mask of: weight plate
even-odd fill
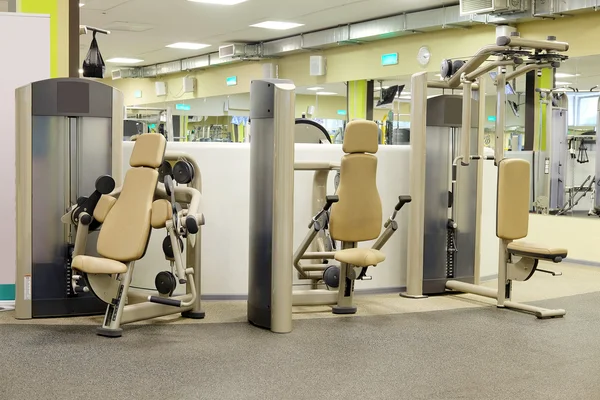
[[[165,175],[166,176],[172,176],[172,167],[171,165],[168,161],[164,160],[158,170],[159,174],[159,182],[164,182]]]
[[[186,161],[182,160],[177,162],[173,168],[173,174],[175,181],[181,184],[186,184],[190,183],[193,179],[194,175],[194,171],[192,165]]]

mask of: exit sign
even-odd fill
[[[226,78],[226,82],[227,86],[233,86],[237,85],[237,76],[231,76],[233,77],[228,77]]]
[[[388,53],[390,54],[385,54],[381,56],[381,62],[382,66],[396,65],[400,62],[399,61],[398,53]]]

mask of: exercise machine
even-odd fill
[[[516,241],[527,235],[530,191],[530,163],[524,160],[504,159],[506,98],[505,83],[522,74],[546,68],[558,68],[564,60],[568,45],[551,37],[547,40],[527,40],[514,32],[509,36],[499,35],[496,44],[484,47],[468,62],[454,63],[447,59],[442,66],[443,82],[427,82],[427,73],[418,73],[412,76],[411,123],[411,173],[410,192],[413,199],[409,220],[407,275],[407,289],[403,296],[413,298],[422,298],[426,295],[452,291],[467,292],[495,299],[498,306],[529,312],[540,318],[564,316],[565,310],[549,310],[511,301],[512,282],[529,280],[536,271],[546,272],[537,268],[540,259],[558,263],[567,256],[567,249],[557,249]],[[478,285],[479,275],[478,263],[480,248],[478,241],[480,220],[481,187],[477,162],[491,158],[498,167],[497,225],[496,234],[499,240],[498,290]],[[496,85],[497,89],[496,136],[494,157],[482,156],[482,141],[473,135],[475,122],[485,109],[485,96],[479,96],[479,104],[473,103],[473,97],[477,96],[476,85],[483,89],[485,82],[484,74],[497,69]],[[462,88],[464,94],[459,97],[442,95],[428,99],[427,90],[432,87],[446,89]],[[507,72],[508,65],[514,67],[513,72]],[[473,155],[470,148],[478,149]]]
[[[61,217],[70,206],[93,191],[96,178],[103,175],[111,175],[117,185],[121,184],[123,120],[123,95],[109,86],[88,79],[64,79],[60,78],[35,82],[16,90],[16,128],[17,258],[15,316],[19,319],[101,314],[106,305],[90,294],[73,292],[71,285],[71,265],[74,236],[69,228],[60,224]],[[93,233],[88,241],[91,247],[95,244],[96,237]]]
[[[333,314],[354,314],[357,310],[353,303],[355,281],[372,279],[367,274],[369,266],[374,266],[383,261],[381,250],[398,228],[395,219],[399,210],[411,201],[410,196],[401,196],[392,214],[384,225],[385,231],[381,233],[382,219],[381,201],[375,183],[377,160],[375,155],[378,149],[378,128],[376,122],[364,121],[351,121],[346,128],[343,145],[344,156],[340,164],[317,162],[295,162],[295,171],[315,171],[313,189],[313,208],[314,216],[308,225],[309,231],[294,254],[293,264],[300,282],[309,282],[310,290],[293,290],[293,305],[332,305]],[[328,173],[333,170],[339,171],[339,185],[335,195],[331,196],[326,195]],[[376,240],[371,249],[357,248],[357,242]],[[336,241],[342,242],[338,252]],[[339,262],[340,266],[332,264],[333,260]]]
[[[249,266],[248,322],[281,334],[292,331],[292,305],[334,304],[334,312],[346,314],[357,312],[351,301],[355,282],[367,267],[376,265],[386,258],[377,248],[356,248],[357,242],[380,238],[382,222],[381,202],[375,182],[377,159],[374,155],[378,150],[377,129],[375,122],[357,121],[347,125],[343,148],[346,154],[339,166],[330,163],[294,162],[294,119],[295,87],[290,80],[256,80],[251,83],[251,115],[253,135],[251,143],[250,193],[250,243]],[[316,186],[320,192],[315,198],[319,211],[309,224],[309,233],[298,250],[293,252],[293,195],[295,170],[321,171]],[[292,264],[298,264],[300,259],[325,260],[334,259],[341,263],[338,273],[328,278],[338,282],[338,290],[321,289],[317,287],[329,265],[296,265],[298,272],[314,284],[313,290],[293,291]],[[331,210],[328,224],[332,238],[342,242],[340,251],[306,252],[325,226],[322,217]],[[327,173],[340,168],[340,180],[337,196],[326,196]],[[397,227],[395,221],[390,221],[380,241],[381,247]]]
[[[200,227],[204,224],[204,217],[200,210],[201,194],[201,181],[198,168],[193,160],[180,153],[165,154],[166,140],[161,134],[144,134],[137,138],[130,160],[131,169],[127,171],[122,187],[115,189],[110,177],[106,176],[99,178],[96,183],[96,191],[85,201],[72,207],[63,218],[63,222],[76,224],[76,239],[74,244],[72,265],[73,272],[71,285],[75,293],[91,293],[107,305],[103,325],[96,330],[99,335],[109,337],[121,337],[123,324],[178,313],[184,317],[202,319],[206,315],[201,307],[200,295],[201,253]],[[171,271],[160,272],[155,279],[157,295],[149,295],[147,291],[130,288],[135,262],[143,257],[148,245],[152,229],[166,229],[167,236],[162,244],[166,259],[171,263]],[[85,250],[89,232],[95,223],[100,224],[97,245],[98,256],[87,255]],[[174,294],[178,284],[186,284],[186,292],[183,296]],[[165,172],[164,161],[176,162],[171,172]],[[165,183],[159,183],[159,170],[162,165]],[[186,239],[186,266],[183,261],[184,239]]]

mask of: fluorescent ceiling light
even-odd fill
[[[326,96],[333,95],[337,95],[337,93],[333,92],[317,92],[317,95],[322,95]]]
[[[110,63],[125,64],[134,64],[143,62],[144,60],[139,59],[127,58],[120,58],[116,57],[118,58],[114,58],[106,60],[106,62]]]
[[[166,47],[171,48],[179,49],[196,50],[202,49],[211,46],[207,44],[194,43],[186,42],[178,42],[166,46]]]
[[[325,89],[322,87],[310,87],[312,88],[307,88],[307,90],[313,91],[317,91]]]
[[[86,5],[83,3],[79,3],[79,7],[82,7]]]
[[[242,3],[248,0],[187,0],[189,1],[199,3],[211,4],[224,5],[234,5]]]
[[[82,74],[84,72],[83,69],[79,69],[78,72],[80,74]]]
[[[560,72],[559,72],[555,74],[556,79],[557,78],[561,78],[578,77],[582,75],[580,74],[572,74]]]
[[[561,86],[572,85],[572,83],[570,82],[556,81],[555,84]]]
[[[403,99],[407,100],[411,99],[411,96],[400,96],[399,99]]]
[[[264,22],[252,25],[249,26],[253,27],[276,30],[286,30],[296,28],[302,26],[304,26],[304,24],[293,23],[289,22],[271,21],[266,21]]]

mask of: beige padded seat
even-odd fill
[[[127,171],[120,194],[116,200],[105,199],[100,202],[101,209],[93,214],[102,219],[102,226],[98,237],[97,252],[104,258],[99,258],[87,256],[76,256],[73,261],[73,268],[89,274],[108,274],[123,273],[127,271],[126,264],[141,259],[145,254],[151,232],[151,226],[152,222],[159,226],[163,226],[164,221],[170,216],[168,208],[163,202],[157,202],[155,206],[156,214],[153,221],[153,205],[154,197],[158,182],[158,173],[157,169],[162,163],[166,147],[166,140],[161,134],[143,134],[136,140],[130,160],[131,169]]]
[[[72,265],[73,268],[88,274],[119,274],[124,273],[128,270],[126,265],[118,261],[102,258],[87,256],[78,256],[74,258]]]
[[[561,260],[567,257],[568,253],[568,250],[563,248],[549,248],[535,244],[524,242],[518,241],[516,242],[512,242],[508,244],[508,249],[509,253],[519,256],[524,256],[541,259],[546,259],[554,261],[558,256]]]
[[[507,247],[508,252],[513,255],[560,262],[567,256],[568,250],[561,248],[553,248],[525,242],[513,242],[512,240],[522,239],[528,235],[530,183],[530,162],[520,159],[502,159],[498,166],[497,207],[497,237],[504,240],[511,241]]]
[[[357,267],[363,267],[374,266],[382,262],[386,259],[385,255],[380,251],[372,249],[355,248],[353,249],[349,249],[336,252],[335,257],[334,257],[336,261],[353,265]]]
[[[332,238],[343,242],[354,243],[376,239],[380,234],[382,226],[382,205],[376,184],[377,164],[377,159],[374,155],[378,149],[378,127],[374,122],[363,120],[349,122],[345,131],[343,146],[343,151],[347,154],[342,158],[340,170],[340,181],[337,192],[340,201],[332,205],[329,226]],[[337,251],[335,255],[337,261],[361,267],[374,266],[386,259],[383,253],[371,249],[354,248]]]

